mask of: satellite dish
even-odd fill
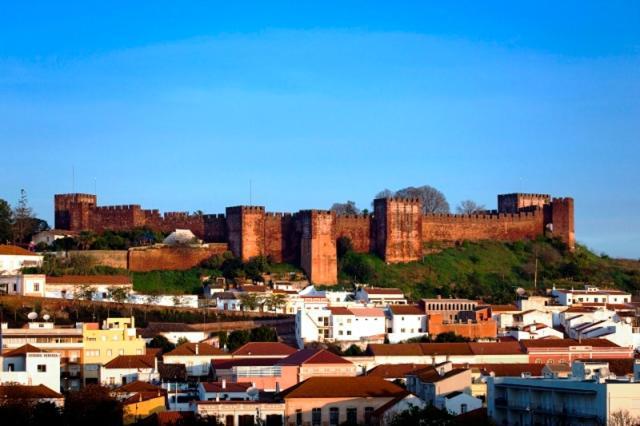
[[[33,321],[34,320],[38,318],[38,314],[35,312],[30,312],[27,316],[28,319]]]
[[[256,398],[259,394],[259,390],[257,387],[253,386],[251,387],[249,387],[246,392],[252,398]]]
[[[520,287],[516,289],[516,293],[521,296],[525,295],[526,294],[526,290],[524,288]]]
[[[51,318],[49,314],[44,314],[42,318],[46,321],[47,321]]]

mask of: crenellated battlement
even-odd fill
[[[264,206],[239,205],[226,208],[225,213],[197,215],[182,211],[172,211],[161,214],[157,209],[143,210],[139,204],[103,206],[97,206],[97,196],[92,194],[74,193],[54,195],[55,228],[82,231],[126,230],[143,227],[167,233],[177,229],[189,229],[203,241],[227,244],[230,250],[245,261],[257,255],[267,255],[279,262],[290,262],[302,266],[312,281],[318,283],[331,283],[336,281],[336,240],[341,237],[349,237],[356,252],[376,252],[388,263],[421,260],[425,242],[450,242],[487,240],[510,241],[535,238],[548,232],[567,243],[570,248],[575,247],[574,214],[574,200],[569,197],[555,197],[540,193],[514,193],[498,195],[498,208],[473,214],[423,214],[421,199],[409,197],[394,197],[374,199],[374,214],[338,215],[334,211],[318,209],[305,209],[294,212],[266,212]]]

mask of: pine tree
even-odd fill
[[[34,219],[32,208],[28,205],[28,201],[25,189],[21,189],[18,203],[14,210],[13,215],[14,216],[13,233],[14,242],[19,243],[24,243],[28,236],[30,236],[33,227]]]

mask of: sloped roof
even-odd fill
[[[234,368],[232,367],[271,366],[276,365],[283,358],[267,358],[251,357],[249,358],[218,359],[213,359],[211,362],[212,367],[215,369],[220,370],[220,369],[224,370]]]
[[[132,285],[132,278],[126,275],[63,275],[61,276],[47,276],[46,278],[47,284],[59,285],[62,284],[76,284],[80,285],[95,284],[120,285]]]
[[[220,292],[215,294],[215,297],[222,300],[236,300],[237,298],[234,292]]]
[[[143,392],[148,391],[146,392],[151,392],[156,391],[161,389],[161,388],[150,383],[138,380],[126,384],[115,389],[114,392],[120,393]]]
[[[224,389],[222,382],[202,382],[201,384],[206,392],[246,392],[253,384],[246,382],[239,382],[235,383],[231,382],[226,382]]]
[[[427,364],[420,364],[407,363],[403,364],[382,364],[375,367],[366,373],[369,376],[374,376],[383,378],[387,379],[404,378],[406,374],[416,370],[422,369],[428,366]]]
[[[465,367],[474,370],[479,370],[484,375],[490,375],[491,372],[497,377],[516,377],[521,376],[522,373],[529,373],[534,376],[540,376],[545,365],[546,364],[516,363],[492,363],[490,364],[455,364],[454,367]]]
[[[384,312],[382,309],[378,308],[350,308],[349,310],[354,316],[359,317],[385,317]]]
[[[187,373],[185,364],[178,364],[180,363],[172,364],[168,364],[158,363],[158,372],[161,380],[166,381],[186,381],[187,377]]]
[[[290,346],[280,342],[248,342],[232,353],[233,356],[287,356],[296,352],[296,349]]]
[[[492,312],[500,312],[515,311],[519,311],[519,309],[514,305],[490,305]]]
[[[35,253],[27,250],[21,247],[13,245],[0,245],[0,255],[5,255],[28,256],[42,256],[41,254]]]
[[[362,291],[365,291],[367,294],[372,295],[399,295],[403,296],[403,293],[400,289],[396,288],[363,288]]]
[[[53,398],[63,398],[63,395],[50,389],[46,386],[41,384],[33,386],[23,385],[0,385],[0,398],[26,398],[30,399]]]
[[[154,356],[150,355],[120,355],[104,365],[104,368],[113,369],[131,369],[138,368],[145,369],[154,368],[155,364],[155,360]]]
[[[507,355],[524,354],[524,351],[518,341],[509,342],[509,341],[495,343],[491,342],[469,342],[468,345],[472,352],[477,355]]]
[[[345,307],[331,306],[327,308],[331,313],[332,315],[336,315],[338,316],[342,315],[347,316],[352,316],[353,314],[349,309]]]
[[[469,369],[463,368],[454,368],[442,374],[440,374],[436,368],[432,366],[423,369],[414,371],[408,374],[417,376],[422,382],[429,383],[435,383],[444,380],[462,373],[467,371]]]
[[[597,358],[599,359],[577,359],[584,362],[588,362],[609,363],[609,370],[617,376],[625,376],[634,374],[634,365],[635,361],[633,358],[607,359],[609,358],[603,359]]]
[[[418,307],[417,305],[390,305],[389,308],[391,312],[395,315],[426,315],[426,312]]]
[[[30,344],[26,344],[22,346],[15,349],[2,354],[3,357],[14,357],[23,356],[29,353],[44,353],[49,352],[43,349],[38,348]]]
[[[296,365],[319,364],[352,364],[351,362],[324,349],[302,349],[278,362],[281,365]]]
[[[379,377],[365,376],[359,376],[357,377],[313,377],[285,390],[281,395],[284,399],[299,398],[324,398],[347,397],[396,397],[406,393],[405,389]]]
[[[599,339],[595,338],[593,339],[583,339],[580,341],[572,339],[541,339],[523,340],[520,342],[526,349],[535,348],[567,348],[573,346],[609,347],[614,348],[621,347],[606,339]]]
[[[423,356],[424,355],[473,355],[474,354],[470,347],[469,343],[463,342],[457,342],[453,343],[423,343],[419,344],[421,348]]]
[[[205,357],[219,355],[226,355],[226,352],[209,344],[205,343],[193,343],[189,342],[180,345],[173,350],[163,355],[166,356],[201,356]],[[198,352],[196,355],[196,349],[197,348]]]
[[[159,389],[152,391],[146,391],[138,392],[133,395],[122,401],[123,405],[128,405],[150,400],[158,398],[166,398],[167,392],[165,389]]]

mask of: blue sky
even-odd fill
[[[0,143],[2,150],[0,197],[14,203],[24,187],[37,214],[53,223],[53,193],[97,190],[100,205],[139,203],[148,208],[213,212],[249,201],[249,180],[253,187],[253,202],[274,211],[293,211],[304,208],[327,208],[335,201],[353,200],[365,208],[380,189],[429,184],[443,191],[452,206],[468,197],[495,209],[496,194],[506,192],[542,192],[576,198],[576,238],[599,252],[640,259],[640,3],[636,2],[490,2],[456,2],[455,6],[424,2],[234,2],[151,2],[7,2],[0,7]]]

